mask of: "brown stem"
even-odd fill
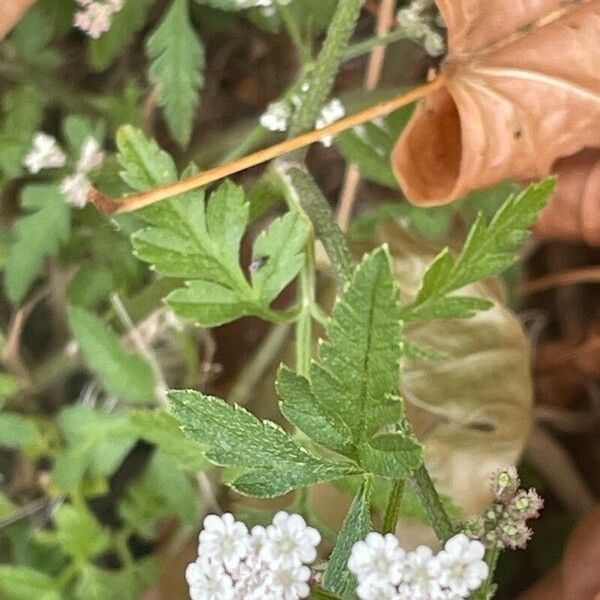
[[[393,98],[377,104],[334,123],[324,128],[305,133],[221,166],[215,167],[187,178],[142,193],[129,196],[120,201],[109,198],[92,187],[87,199],[106,214],[131,212],[154,203],[209,184],[236,173],[263,163],[307,146],[327,136],[333,136],[364,123],[383,116],[424,97],[445,85],[445,76],[441,74],[432,81]]]

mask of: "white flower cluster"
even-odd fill
[[[485,548],[481,542],[469,539],[465,534],[457,534],[446,542],[444,549],[435,555],[429,546],[420,546],[412,552],[407,553],[401,548],[398,538],[391,534],[384,535],[374,532],[368,534],[364,541],[357,542],[353,547],[348,564],[349,570],[356,575],[358,582],[357,595],[362,600],[461,600],[466,598],[485,581],[489,573],[489,568],[484,560]]]
[[[267,129],[273,131],[285,131],[287,130],[292,112],[290,104],[284,101],[280,101],[270,104],[265,112],[261,115],[260,120],[261,125]],[[319,116],[316,121],[315,126],[316,129],[322,129],[344,117],[346,113],[345,109],[341,101],[337,98],[333,98],[323,107]],[[326,136],[320,140],[325,147],[330,147],[333,142],[333,136]],[[293,96],[292,102],[297,109],[301,101],[298,96]],[[305,83],[301,91],[306,91],[307,87]]]
[[[413,0],[408,7],[401,9],[397,14],[398,21],[407,34],[416,40],[422,43],[427,53],[432,56],[441,56],[445,51],[445,42],[441,34],[439,33],[438,28],[444,26],[443,22],[440,22],[441,16],[435,14],[435,5],[433,0]]]
[[[121,10],[124,4],[124,0],[76,0],[79,6],[77,11],[74,16],[74,26],[78,28],[92,38],[97,39],[111,29],[113,15]]]
[[[208,515],[204,521],[204,527],[199,536],[198,559],[187,567],[186,578],[190,588],[191,600],[295,600],[308,597],[311,569],[307,566],[315,560],[317,555],[316,548],[321,540],[320,532],[308,526],[300,515],[278,512],[268,527],[256,526],[249,532],[246,526],[228,513],[222,516]]]
[[[104,160],[105,155],[96,139],[89,135],[83,142],[76,165],[75,172],[62,180],[60,188],[67,202],[75,207],[82,208],[87,202],[87,195],[92,186],[87,176],[90,171],[101,165]],[[35,174],[44,169],[63,167],[67,161],[66,155],[54,137],[39,131],[33,136],[32,147],[24,158],[23,163],[30,173]]]

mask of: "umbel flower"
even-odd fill
[[[221,516],[209,515],[204,521],[204,527],[199,536],[198,559],[187,567],[186,578],[190,588],[191,600],[295,600],[308,597],[311,571],[308,565],[316,559],[316,549],[322,538],[318,531],[308,526],[300,515],[278,512],[269,527],[256,526],[249,532],[246,526],[228,513]]]
[[[349,570],[356,575],[358,581],[357,594],[361,600],[459,600],[467,598],[488,578],[489,568],[484,560],[485,548],[481,542],[469,539],[466,535],[461,533],[456,535],[446,542],[444,549],[435,555],[430,547],[420,546],[412,552],[406,553],[400,546],[399,540],[392,534],[383,535],[372,531],[363,541],[357,542],[353,547],[348,564]]]

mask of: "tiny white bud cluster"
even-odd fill
[[[44,169],[51,168],[59,168],[65,165],[67,157],[58,144],[57,139],[43,132],[38,132],[33,137],[31,149],[24,158],[23,163],[30,173],[35,174]]]
[[[260,124],[265,128],[272,131],[280,131],[285,132],[288,128],[290,119],[292,115],[292,107],[298,109],[302,101],[300,95],[294,95],[289,102],[285,101],[278,101],[270,104],[260,118]],[[337,98],[333,98],[323,107],[315,124],[315,129],[322,129],[344,117],[346,113],[345,108],[341,101]],[[334,137],[330,136],[325,136],[320,141],[323,146],[328,147],[332,145]],[[304,84],[301,88],[302,93],[308,91],[308,84]]]
[[[511,549],[524,548],[532,535],[532,531],[527,525],[528,520],[538,517],[543,506],[543,500],[533,488],[528,490],[520,489],[520,480],[516,470],[513,466],[500,470],[492,476],[491,489],[495,500],[487,508],[482,517],[469,521],[466,525],[466,529],[472,534],[485,540],[488,545]]]
[[[445,51],[445,42],[438,30],[440,26],[439,17],[433,10],[435,7],[433,0],[413,0],[409,6],[400,10],[397,17],[401,26],[410,37],[422,43],[427,53],[432,56],[441,56]]]
[[[342,103],[339,99],[335,98],[323,107],[323,108],[316,122],[316,129],[322,129],[335,122],[343,118],[346,114],[345,109]],[[321,143],[326,147],[330,147],[334,138],[331,136],[327,136],[321,139]]]
[[[484,560],[485,548],[481,542],[469,539],[466,535],[461,533],[456,535],[446,542],[443,550],[436,554],[428,546],[420,546],[414,551],[407,553],[400,546],[399,540],[392,534],[383,535],[372,531],[363,541],[357,542],[353,547],[348,563],[349,570],[356,575],[358,581],[357,594],[360,600],[458,600],[465,599],[487,579],[490,569]]]
[[[97,39],[111,29],[113,15],[118,12],[123,8],[124,0],[76,0],[79,6],[77,11],[74,16],[74,26],[78,28],[92,38]]]
[[[65,200],[74,207],[83,208],[87,202],[87,194],[92,185],[87,176],[90,171],[100,166],[104,160],[105,155],[96,139],[89,135],[83,142],[74,172],[62,180],[60,188]],[[39,131],[33,136],[32,147],[25,157],[23,163],[30,173],[35,174],[44,169],[64,167],[68,158],[54,137]]]
[[[83,208],[87,203],[87,195],[92,186],[90,181],[87,176],[90,171],[100,166],[104,162],[105,155],[96,139],[89,135],[84,141],[80,151],[80,155],[76,165],[75,173],[65,178],[61,184],[61,191],[65,197],[66,201],[73,206],[79,208]]]
[[[204,520],[204,527],[199,537],[198,559],[187,567],[186,578],[190,588],[191,600],[259,600],[266,598],[273,600],[295,600],[308,597],[310,592],[309,583],[312,573],[308,565],[316,560],[317,553],[316,549],[321,540],[320,532],[308,526],[300,515],[278,512],[268,527],[256,526],[249,532],[246,526],[228,513],[222,516],[210,515]]]

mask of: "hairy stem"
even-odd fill
[[[312,223],[316,235],[322,242],[330,259],[339,282],[345,282],[351,277],[354,269],[354,263],[343,233],[334,220],[330,206],[312,177],[298,162],[292,164],[281,162],[278,167],[279,172],[288,180],[291,187],[296,190],[300,205]]]
[[[344,57],[344,53],[357,22],[362,5],[362,0],[339,0],[338,4],[328,31],[327,36],[320,53],[315,67],[308,82],[309,86],[301,100],[300,108],[294,116],[289,133],[291,137],[313,128],[315,121],[330,93],[337,73]]]
[[[401,479],[397,479],[392,484],[384,517],[382,533],[386,534],[395,532],[400,512],[405,484],[405,480]]]
[[[444,508],[432,480],[425,466],[421,465],[414,473],[411,479],[412,482],[434,530],[439,540],[444,541],[448,539],[453,535],[454,531],[451,521]]]

